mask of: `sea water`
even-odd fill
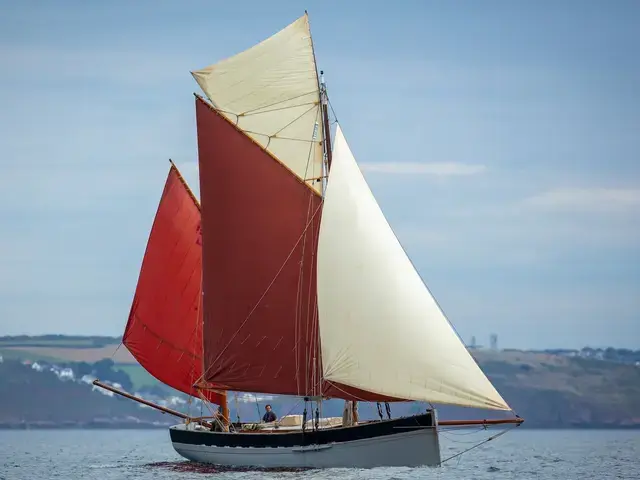
[[[440,468],[380,468],[369,470],[340,469],[330,470],[270,471],[226,469],[194,464],[179,457],[172,448],[167,430],[62,430],[0,431],[0,480],[90,479],[162,480],[167,479],[312,479],[336,480],[341,479],[375,480],[382,479],[457,479],[502,479],[579,480],[640,479],[640,431],[608,430],[531,430],[519,428],[452,459]],[[470,448],[492,435],[496,431],[470,430],[450,430],[441,433],[442,459]]]

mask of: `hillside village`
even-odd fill
[[[604,348],[597,348],[585,347],[581,349],[555,349],[533,350],[502,349],[503,352],[517,352],[555,355],[569,357],[574,357],[619,363],[631,365],[640,366],[640,350],[618,349],[610,347]],[[472,347],[470,350],[474,350]]]
[[[12,391],[12,396],[0,396],[0,428],[60,428],[69,426],[91,428],[141,428],[166,426],[177,421],[145,406],[122,398],[91,383],[97,378],[106,383],[163,406],[198,416],[208,408],[197,399],[188,397],[158,382],[139,366],[125,348],[118,348],[119,339],[93,339],[89,337],[24,338],[0,337],[0,391]],[[526,419],[525,427],[532,428],[640,428],[640,351],[608,348],[599,349],[526,351],[480,347],[470,347],[470,352],[515,411]],[[283,396],[259,395],[249,392],[235,393],[230,406],[232,417],[250,421],[256,420],[265,402],[273,403],[275,411],[288,412],[301,408],[298,399]],[[438,406],[441,418],[463,418],[479,414],[456,407]],[[427,406],[416,402],[393,404],[394,415],[410,414]],[[327,400],[323,407],[326,415],[341,416],[342,403],[338,400]],[[361,415],[365,418],[375,416],[374,408],[363,405]],[[484,411],[479,415],[492,419],[493,412]],[[32,398],[47,399],[46,403],[34,402]]]

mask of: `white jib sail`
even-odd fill
[[[319,86],[308,18],[306,14],[266,40],[236,55],[210,66],[191,73],[216,109],[284,164],[311,187],[320,193],[322,182],[318,179],[322,174],[323,151],[322,147],[323,131]]]
[[[320,229],[317,264],[319,324],[324,379],[372,392],[405,399],[499,410],[511,410],[466,349],[429,292],[391,229],[367,184],[339,127],[335,137],[332,161],[325,197]]]

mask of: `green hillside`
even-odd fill
[[[544,353],[539,352],[472,350],[471,353],[505,399],[516,412],[526,419],[525,427],[552,428],[599,428],[640,427],[640,366],[636,365],[635,352],[607,349],[599,358],[581,357],[579,352]],[[117,382],[134,391],[151,390],[170,394],[171,390],[153,378],[138,364],[124,347],[118,348],[120,339],[100,337],[59,337],[53,338],[33,337],[20,339],[0,337],[0,354],[7,360],[41,360],[73,368],[78,375],[94,371],[97,365],[102,369],[101,378]],[[443,418],[489,418],[493,413],[485,411],[456,410],[449,407],[439,407]],[[22,385],[38,397],[45,398],[51,392],[38,392],[38,384]],[[417,403],[404,406],[398,405],[393,409],[396,414],[410,413]],[[60,382],[47,388],[60,388],[61,398],[72,392],[64,393],[67,383]],[[7,395],[0,395],[0,413],[7,407]],[[9,387],[15,390],[22,388],[19,382]],[[20,410],[20,403],[13,403],[11,408]],[[339,416],[342,408],[338,405],[336,411]],[[6,369],[3,375],[12,375]],[[64,418],[64,408],[60,414]]]
[[[584,358],[524,352],[498,352],[480,351],[473,354],[480,365],[509,404],[531,424],[541,427],[578,426],[607,427],[640,426],[640,366]]]
[[[175,423],[174,419],[151,409],[142,409],[136,403],[120,398],[113,398],[93,390],[91,386],[70,381],[60,381],[53,372],[45,371],[39,372],[19,362],[11,360],[4,360],[0,365],[0,392],[11,392],[10,395],[0,393],[0,428],[63,428],[67,427],[114,428],[132,428],[153,427]]]
[[[56,335],[28,336],[23,335],[21,336],[6,336],[0,337],[0,348],[5,347],[39,347],[86,348],[95,348],[107,345],[120,344],[121,337],[97,336],[78,336]]]
[[[135,390],[139,390],[144,388],[162,385],[158,380],[147,372],[143,367],[138,364],[116,364],[115,367],[117,370],[125,372],[130,378]]]

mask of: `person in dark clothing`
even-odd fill
[[[262,419],[264,421],[263,422],[267,423],[276,421],[277,417],[275,413],[271,410],[271,405],[267,404],[265,407],[266,412],[265,413]]]
[[[224,418],[222,414],[222,408],[220,405],[217,410],[214,414],[211,423],[211,431],[217,432],[221,432],[223,431],[223,427],[222,422]]]

